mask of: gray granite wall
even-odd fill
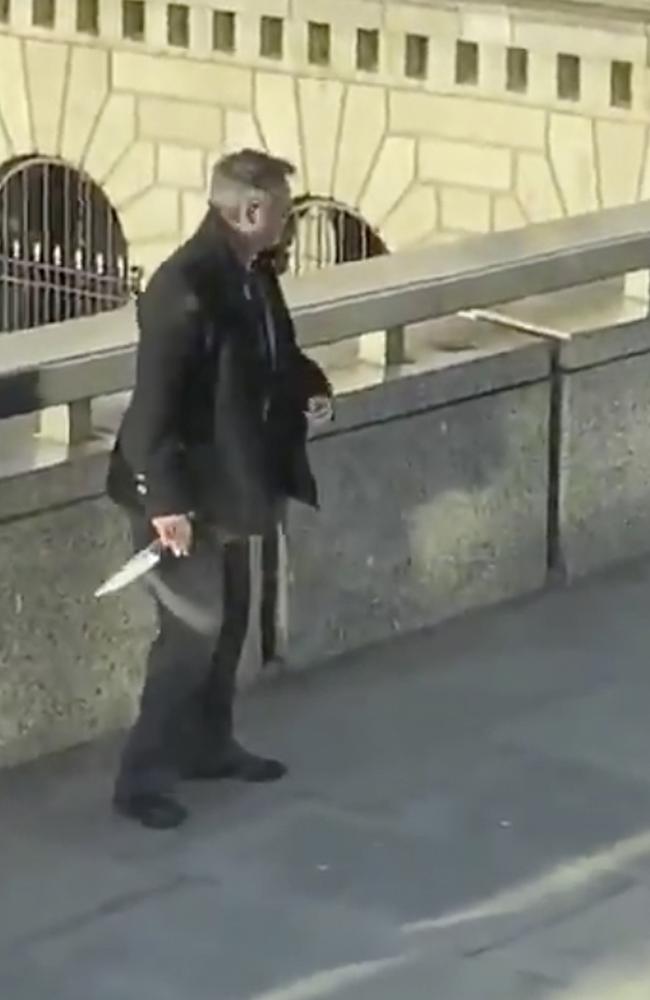
[[[549,404],[549,353],[545,345],[513,336],[511,346],[390,381],[340,398],[337,424],[312,443],[313,458],[321,484],[322,510],[317,514],[295,508],[290,515],[289,614],[289,656],[296,665],[311,664],[347,648],[435,622],[474,607],[540,588],[545,581]],[[128,554],[128,541],[121,517],[100,494],[105,456],[100,447],[58,468],[3,481],[0,493],[0,765],[8,765],[86,740],[127,723],[134,709],[146,647],[154,626],[148,600],[138,586],[98,603],[91,597],[96,587]]]
[[[576,338],[560,352],[558,373],[561,411],[559,445],[559,505],[558,514],[559,554],[566,576],[570,579],[650,552],[650,324],[644,320],[609,329],[595,330]]]

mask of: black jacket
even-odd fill
[[[273,265],[258,263],[256,275],[272,314],[276,336],[275,362],[261,348],[259,315],[243,290],[244,271],[234,252],[226,224],[210,211],[196,234],[158,268],[138,302],[139,339],[135,388],[111,458],[107,487],[109,495],[119,505],[143,509],[148,518],[190,511],[237,534],[258,534],[267,529],[276,500],[289,496],[316,507],[318,495],[306,454],[307,421],[304,413],[309,397],[331,393],[329,382],[319,367],[301,352]]]

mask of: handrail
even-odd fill
[[[650,266],[650,201],[510,231],[343,265],[284,281],[300,342],[307,347],[337,343],[370,331],[387,330],[422,321],[492,306],[588,283]],[[113,312],[0,337],[0,419],[131,388],[133,382],[136,333],[133,305]]]

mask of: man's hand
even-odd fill
[[[191,519],[185,514],[171,515],[154,518],[152,524],[164,548],[170,550],[177,557],[188,556],[191,548],[193,531]]]
[[[325,395],[320,396],[315,396],[309,399],[308,404],[307,414],[309,421],[312,426],[317,426],[329,422],[333,417],[333,403],[331,397]]]

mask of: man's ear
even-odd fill
[[[246,222],[252,226],[256,225],[259,217],[260,202],[256,200],[251,200],[246,204],[245,214]]]

